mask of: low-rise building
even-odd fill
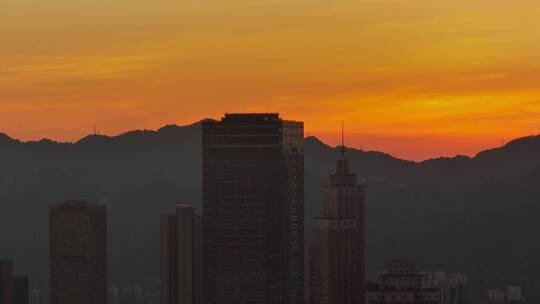
[[[387,265],[387,269],[380,275],[378,283],[368,284],[368,304],[442,304],[442,293],[441,288],[435,287],[424,286],[424,274],[417,269],[417,261],[389,261]]]
[[[522,293],[521,287],[515,286],[510,286],[505,289],[494,289],[488,290],[487,295],[487,304],[524,304],[524,299]]]
[[[464,274],[448,273],[440,271],[434,272],[433,270],[428,272],[423,272],[423,287],[428,288],[439,288],[441,291],[441,304],[469,304],[469,290],[467,278]]]

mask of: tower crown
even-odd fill
[[[342,122],[341,142],[340,149],[340,154],[336,164],[336,169],[335,174],[330,175],[330,184],[337,186],[348,186],[356,184],[356,175],[352,173],[350,169],[349,160],[345,156],[346,149],[344,143],[344,123]]]

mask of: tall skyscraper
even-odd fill
[[[13,266],[13,262],[10,260],[0,260],[0,304],[29,304],[29,281],[27,277],[17,276],[14,273]]]
[[[102,304],[107,303],[107,231],[106,206],[81,201],[68,201],[62,204],[50,206],[50,304]]]
[[[335,173],[330,176],[329,184],[324,187],[324,203],[321,217],[315,219],[313,235],[313,242],[310,248],[310,303],[315,304],[364,304],[366,295],[365,268],[365,209],[364,186],[357,183],[356,175],[351,172],[348,160],[345,156],[345,150],[342,144],[340,157],[338,159]]]
[[[208,121],[203,124],[203,285],[203,304],[304,304],[304,189],[303,122],[284,121],[276,114],[227,114],[219,121]]]
[[[174,215],[161,215],[161,304],[201,304],[201,243],[202,239],[201,216],[197,214],[192,206],[188,205],[179,205]]]

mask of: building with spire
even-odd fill
[[[365,258],[365,238],[366,230],[364,185],[358,183],[356,175],[351,172],[349,162],[345,155],[345,150],[342,131],[342,143],[335,173],[330,175],[329,184],[324,187],[324,203],[321,217],[315,219],[313,234],[313,241],[310,248],[310,304],[364,304],[366,299]]]

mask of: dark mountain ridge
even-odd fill
[[[187,126],[169,125],[155,131],[144,130],[127,132],[117,136],[89,135],[74,143],[60,143],[48,140],[22,142],[0,133],[0,248],[0,255],[17,259],[20,271],[40,276],[47,272],[47,206],[71,198],[84,198],[109,205],[109,222],[111,273],[113,281],[142,280],[159,276],[159,215],[172,210],[178,202],[189,202],[200,208],[201,196],[201,122]],[[527,238],[529,233],[540,229],[536,216],[540,211],[540,136],[531,136],[514,140],[501,147],[481,152],[474,157],[459,156],[415,162],[398,159],[384,153],[348,148],[347,152],[352,168],[367,184],[368,210],[368,254],[370,271],[381,269],[385,258],[420,258],[428,268],[462,271],[476,277],[483,277],[515,270],[533,263],[540,254],[540,246]],[[319,214],[322,201],[322,187],[330,173],[334,171],[339,150],[323,143],[315,137],[306,137],[305,142],[306,235],[310,235],[312,218]]]
[[[401,183],[444,182],[450,181],[457,182],[475,182],[485,180],[511,179],[523,174],[539,163],[540,147],[540,136],[530,136],[513,140],[504,146],[480,152],[472,158],[467,156],[444,157],[417,162],[399,159],[385,153],[374,151],[367,151],[351,148],[347,149],[348,156],[357,172],[367,180],[382,180]],[[183,148],[194,149],[194,145],[200,143],[200,122],[186,126],[168,125],[155,131],[145,130],[130,131],[117,136],[95,135],[89,135],[74,143],[62,143],[46,139],[38,141],[23,142],[10,138],[7,134],[0,133],[0,147],[18,152],[36,152],[33,150],[61,152],[74,154],[88,150],[93,152],[101,150],[108,152],[120,149],[135,148],[131,153],[166,148],[170,145],[177,145],[188,144]],[[306,149],[306,159],[315,161],[321,158],[330,159],[334,158],[336,154],[335,148],[325,144],[315,137],[307,137],[305,141]],[[333,170],[331,162],[307,169],[323,177]],[[6,151],[0,151],[1,156]]]

